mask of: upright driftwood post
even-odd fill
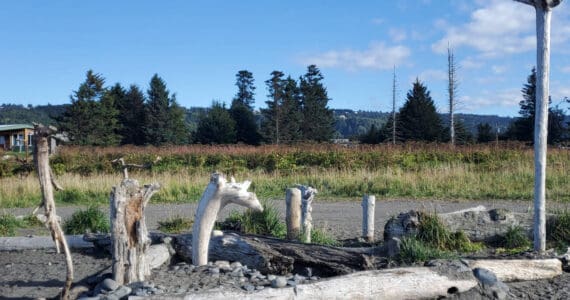
[[[66,280],[61,295],[62,299],[70,299],[70,290],[73,280],[73,263],[70,251],[62,229],[57,216],[53,192],[54,185],[56,185],[52,175],[51,169],[49,165],[49,142],[50,136],[56,132],[56,128],[49,128],[42,125],[35,125],[34,130],[34,137],[35,141],[34,150],[34,156],[42,197],[42,205],[45,209],[46,225],[50,231],[56,246],[56,252],[60,254],[62,247],[65,255],[67,270]]]
[[[549,72],[550,74],[550,39],[551,19],[552,9],[560,4],[563,0],[514,0],[534,7],[536,12],[537,59],[537,76],[534,129],[534,149],[535,171],[534,196],[534,250],[542,252],[545,251],[546,243],[546,231],[545,202],[546,188],[545,184],[546,176],[546,165],[548,126]]]
[[[290,188],[286,190],[286,215],[287,235],[287,239],[292,240],[299,240],[300,235],[301,219],[301,191],[296,188]]]
[[[264,211],[260,203],[255,194],[247,191],[251,183],[249,180],[242,183],[236,183],[233,176],[229,184],[223,175],[214,172],[211,176],[210,181],[200,200],[197,208],[193,227],[192,250],[192,263],[197,266],[206,265],[208,262],[208,249],[212,230],[218,214],[220,210],[230,203],[234,203],[257,211]]]
[[[145,208],[152,195],[160,188],[159,184],[146,185],[141,189],[137,180],[125,178],[118,187],[113,187],[110,199],[111,236],[112,242],[113,261],[112,265],[113,279],[120,284],[126,284],[139,281],[144,281],[146,276],[150,275],[150,268],[145,254],[151,243],[145,221]]]
[[[312,222],[312,202],[314,198],[317,193],[316,189],[308,186],[298,185],[297,184],[297,188],[301,191],[302,198],[301,207],[301,223],[302,227],[301,240],[304,242],[309,243],[311,242]]]
[[[375,208],[375,195],[364,195],[362,202],[363,215],[362,228],[362,236],[366,241],[371,242],[374,240],[374,228],[375,222],[374,224]]]

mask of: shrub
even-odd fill
[[[15,236],[16,234],[16,229],[23,226],[22,221],[17,219],[15,216],[8,214],[3,214],[5,215],[0,215],[0,236]]]
[[[87,232],[98,232],[105,233],[109,232],[110,226],[109,222],[109,218],[100,210],[95,206],[91,205],[85,210],[80,210],[72,214],[70,218],[65,221],[63,225],[65,233],[70,234],[83,234]]]
[[[194,221],[190,219],[181,217],[180,216],[176,216],[165,221],[159,221],[158,224],[158,230],[159,230],[165,233],[181,233],[187,231],[188,231],[192,228]]]

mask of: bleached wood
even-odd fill
[[[390,299],[434,299],[447,295],[449,289],[456,288],[458,292],[464,292],[474,287],[479,283],[472,276],[464,279],[454,279],[440,274],[433,269],[422,267],[410,267],[384,270],[364,271],[307,284],[298,285],[294,288],[270,289],[264,289],[258,292],[248,293],[244,291],[228,290],[221,290],[193,293],[175,299]],[[134,296],[129,299],[142,299]]]
[[[242,183],[236,183],[234,177],[229,184],[224,176],[217,173],[213,173],[207,186],[200,200],[196,211],[193,229],[192,254],[192,263],[197,266],[206,265],[208,262],[208,248],[213,227],[219,212],[222,209],[228,204],[232,203],[252,209],[256,211],[264,211],[260,203],[255,194],[247,191],[251,183],[249,180]]]
[[[110,199],[110,209],[111,229],[112,251],[113,260],[112,264],[113,278],[118,284],[127,284],[139,281],[144,281],[146,276],[150,275],[150,267],[146,257],[146,253],[151,243],[146,225],[145,216],[145,208],[152,195],[161,188],[159,184],[146,185],[140,188],[138,181],[133,179],[124,179],[118,187],[113,187]]]
[[[292,240],[299,240],[301,229],[301,191],[296,188],[290,188],[286,190],[286,215],[287,235],[287,239]]]
[[[314,198],[317,193],[316,189],[309,186],[297,185],[297,187],[301,192],[301,198],[302,196],[301,205],[301,224],[302,228],[301,233],[301,239],[303,242],[310,243],[311,241],[311,234],[313,225],[312,224],[312,202]]]
[[[524,281],[545,279],[549,279],[562,274],[562,262],[558,259],[544,259],[540,260],[520,259],[515,259],[511,260],[476,260],[468,261],[469,267],[473,269],[478,268],[482,268],[490,270],[496,275],[498,279],[504,282]]]
[[[74,274],[73,263],[70,251],[62,229],[60,223],[59,217],[57,215],[53,192],[55,182],[52,177],[52,172],[49,163],[49,139],[51,135],[55,133],[55,129],[46,127],[42,125],[34,125],[34,156],[42,197],[42,206],[44,207],[46,220],[45,224],[50,231],[52,238],[55,243],[57,253],[64,251],[66,262],[66,280],[61,295],[62,299],[68,299],[70,296],[69,292],[73,281]]]
[[[545,183],[546,179],[546,164],[548,125],[549,76],[550,72],[550,41],[551,15],[552,9],[560,4],[563,0],[516,0],[514,1],[534,6],[536,13],[537,60],[537,77],[536,92],[534,130],[534,152],[535,172],[534,195],[534,250],[542,252],[545,251],[546,243],[546,230],[545,203],[546,187]]]
[[[375,200],[376,200],[374,195],[364,195],[362,202],[363,215],[362,228],[362,237],[369,242],[372,242],[374,239],[374,229],[375,225],[374,221],[375,211]]]

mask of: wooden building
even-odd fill
[[[7,125],[0,125],[0,149],[7,151],[32,151],[32,138],[34,127],[28,124],[9,124]]]

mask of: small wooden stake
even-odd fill
[[[371,242],[374,240],[374,228],[375,222],[374,224],[375,208],[375,195],[364,195],[362,202],[363,213],[362,230],[362,236],[366,241]]]
[[[287,240],[298,240],[300,236],[301,218],[301,191],[296,188],[290,188],[286,190],[286,213],[287,235]]]
[[[308,186],[298,185],[297,184],[297,188],[301,191],[302,198],[301,205],[301,223],[302,229],[301,238],[302,242],[311,243],[312,219],[312,202],[314,198],[317,193],[316,189]]]

